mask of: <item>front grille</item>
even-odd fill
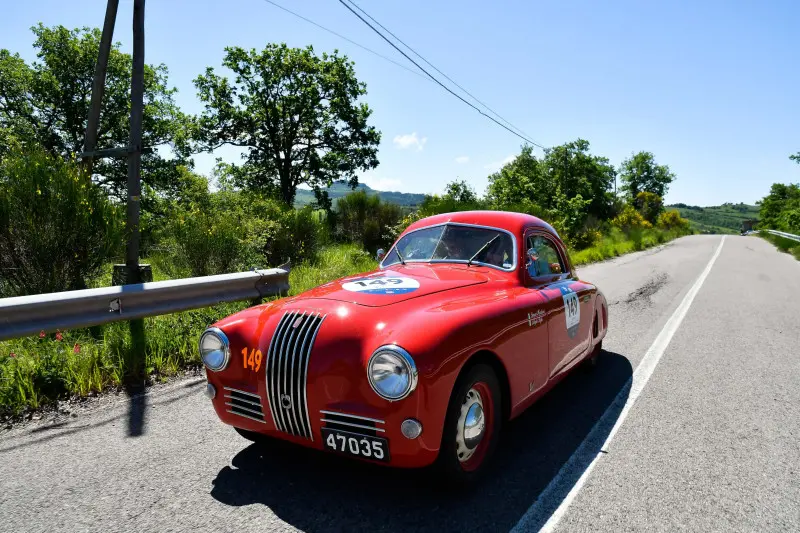
[[[260,396],[254,393],[248,392],[227,387],[224,387],[224,396],[225,404],[228,408],[226,411],[258,422],[265,423]]]
[[[270,410],[277,429],[283,432],[313,440],[308,413],[306,387],[308,364],[316,336],[326,315],[310,312],[290,311],[282,316],[270,342],[266,372],[267,391]]]
[[[321,417],[321,421],[327,428],[340,430],[363,435],[377,437],[386,431],[382,426],[386,424],[384,421],[366,417],[343,413],[324,410],[320,411]]]

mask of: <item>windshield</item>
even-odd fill
[[[384,267],[400,263],[401,259],[406,262],[450,262],[479,264],[511,271],[515,265],[513,240],[510,234],[502,230],[465,225],[445,224],[414,231],[402,237],[387,254],[382,264]]]

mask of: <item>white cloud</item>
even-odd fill
[[[365,184],[374,190],[383,191],[396,191],[402,183],[401,180],[382,177],[368,176],[361,176],[358,181]]]
[[[416,131],[410,134],[398,135],[394,137],[393,142],[399,149],[414,149],[421,151],[426,143],[427,141],[427,137],[418,137]]]
[[[464,164],[469,162],[469,157],[467,156],[460,156],[454,159],[457,164]]]
[[[501,161],[497,161],[484,165],[484,168],[493,171],[497,171],[507,164],[513,161],[517,157],[514,155],[510,155]]]

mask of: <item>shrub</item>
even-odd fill
[[[402,209],[396,204],[382,202],[377,195],[369,195],[362,189],[340,198],[337,203],[335,214],[336,235],[341,240],[349,242],[361,243],[367,251],[374,252],[378,247],[391,245],[393,233],[392,229],[402,218]]]
[[[643,217],[640,212],[636,210],[633,206],[627,205],[617,217],[612,220],[612,225],[617,228],[625,230],[647,229],[652,228],[652,224]]]
[[[662,213],[658,216],[657,222],[657,226],[664,229],[675,229],[684,232],[688,232],[690,227],[689,219],[682,218],[677,210],[670,210]]]
[[[298,262],[313,260],[324,236],[324,223],[312,208],[292,209],[284,207],[280,202],[254,194],[236,191],[223,191],[199,196],[188,202],[173,202],[168,221],[159,237],[156,258],[162,268],[175,278],[185,275],[201,276],[278,265],[287,261]]]
[[[24,149],[14,148],[0,160],[0,274],[0,290],[5,296],[35,294],[85,288],[90,279],[98,275],[104,264],[119,251],[122,234],[122,226],[117,208],[110,203],[101,189],[89,181],[76,163],[49,155],[42,148],[29,146]]]
[[[656,223],[657,218],[663,210],[663,200],[661,197],[654,193],[643,191],[637,194],[633,202],[636,208],[644,218],[646,220],[652,224]]]

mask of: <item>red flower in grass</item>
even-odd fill
[[[75,354],[79,354],[80,352],[80,345],[76,343],[73,348],[73,353]]]
[[[42,331],[44,330],[40,331],[39,338],[45,338],[46,335],[44,331]]]
[[[61,332],[57,330],[55,337],[57,341],[61,341],[63,340],[63,336]]]
[[[14,352],[10,352],[10,354],[9,354],[11,358],[16,358],[17,356]]]

